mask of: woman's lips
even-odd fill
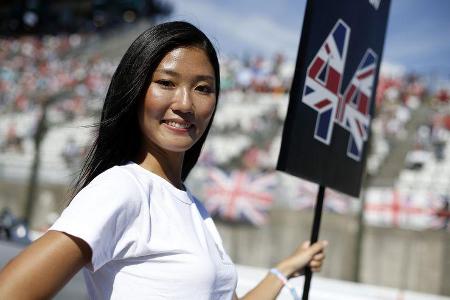
[[[186,129],[190,128],[192,124],[190,123],[184,122],[182,123],[174,121],[166,121],[165,123],[170,126],[172,127]]]
[[[195,127],[194,126],[191,122],[183,120],[163,120],[162,123],[168,128],[174,131],[179,132],[188,132],[191,128]]]

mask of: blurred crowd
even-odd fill
[[[413,75],[408,76],[393,78],[381,76],[378,83],[376,103],[377,105],[377,117],[384,126],[383,131],[387,137],[401,139],[405,137],[406,132],[405,125],[410,119],[412,111],[420,107],[423,101],[427,100],[428,92],[425,83],[421,82],[420,78]]]
[[[443,162],[446,158],[445,151],[447,144],[450,140],[450,97],[446,90],[439,90],[431,100],[430,107],[431,112],[428,117],[426,122],[418,127],[415,134],[415,139],[413,149],[410,150],[406,158],[406,168],[414,170],[419,170],[432,158],[437,162]]]
[[[428,115],[431,107],[448,107],[450,103],[441,96],[438,96],[446,89],[435,92],[431,91],[424,79],[417,75],[411,74],[400,76],[388,76],[380,73],[377,89],[376,104],[376,113],[372,125],[373,141],[371,145],[371,155],[368,161],[368,172],[373,175],[376,175],[384,160],[395,145],[400,145],[405,142],[408,137],[408,130],[407,126],[413,115]],[[430,133],[429,139],[435,139],[438,127],[434,126],[432,138]],[[423,137],[424,130],[419,121],[419,128],[418,133]],[[433,127],[431,123],[426,125],[430,129]],[[415,144],[414,148],[421,147]],[[415,152],[412,156],[416,156]]]
[[[78,117],[84,117],[96,112],[100,106],[115,67],[115,63],[103,59],[95,54],[84,58],[75,54],[89,41],[89,37],[73,33],[72,35],[50,36],[39,37],[29,36],[0,39],[0,113],[2,121],[0,121],[0,151],[15,151],[24,152],[23,140],[33,138],[39,121],[43,113],[43,106],[49,104],[50,117],[56,124],[68,122]],[[68,141],[69,145],[72,141]]]
[[[235,56],[226,56],[222,58],[220,62],[221,66],[221,87],[223,91],[235,91],[263,93],[272,93],[283,94],[289,91],[295,66],[294,64],[286,59],[284,55],[279,53],[270,59],[265,58],[261,56],[245,56],[243,59]]]
[[[73,34],[59,36],[27,37],[0,39],[0,152],[24,152],[23,139],[33,139],[45,103],[49,104],[49,127],[98,114],[108,85],[117,63],[94,53],[78,55],[91,38],[87,35]],[[212,131],[213,135],[202,157],[202,163],[251,169],[270,169],[276,159],[283,121],[286,112],[287,98],[295,65],[281,54],[268,58],[257,56],[221,56],[221,66],[222,104]],[[449,98],[448,90],[443,89],[434,95],[418,75],[396,76],[396,77],[381,75],[379,80],[376,102],[376,117],[373,123],[372,155],[368,163],[368,170],[375,174],[390,151],[391,141],[405,139],[407,132],[406,127],[413,113],[425,103],[435,107],[436,113],[429,124],[418,129],[416,148],[420,149],[432,146],[437,157],[442,155],[446,137],[442,132],[449,130],[448,106]],[[68,137],[60,154],[68,166],[76,165],[86,145],[80,145],[74,138]]]

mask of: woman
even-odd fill
[[[39,299],[51,297],[82,268],[90,298],[99,299],[237,299],[235,292],[237,278],[234,266],[224,250],[218,232],[203,206],[184,186],[183,182],[196,162],[212,122],[219,93],[219,66],[215,50],[208,38],[194,26],[185,22],[170,22],[148,29],[134,41],[123,57],[112,79],[103,108],[97,137],[85,163],[75,188],[76,196],[50,230],[9,263],[0,274],[0,299]],[[303,244],[289,257],[282,261],[251,291],[246,295],[244,299],[274,299],[283,286],[284,277],[297,276],[307,264],[314,271],[319,271],[325,255],[321,252],[327,243],[320,242],[310,246]]]

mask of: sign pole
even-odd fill
[[[310,245],[314,244],[318,239],[320,227],[322,212],[323,208],[323,204],[325,189],[325,185],[320,185],[316,200],[315,210],[312,230],[311,234]],[[305,277],[303,293],[302,300],[308,300],[310,285],[312,277],[312,273],[309,267],[305,267]]]

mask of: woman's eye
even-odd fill
[[[171,81],[167,80],[157,80],[156,83],[164,87],[172,87],[173,85],[173,83]]]
[[[205,94],[209,94],[213,93],[213,89],[210,87],[206,85],[200,85],[202,86],[197,86],[196,89],[198,91]]]

